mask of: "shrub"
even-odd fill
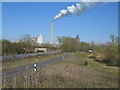
[[[112,66],[110,65],[114,66],[118,66],[118,46],[114,44],[110,45],[106,48],[104,55],[105,53],[105,60],[108,60],[107,66],[108,65]]]

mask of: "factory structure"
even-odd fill
[[[39,35],[36,37],[29,38],[33,41],[35,41],[33,42],[39,45],[45,44],[45,41],[44,36],[40,34],[41,35]],[[55,44],[54,39],[54,21],[52,19],[51,28],[50,36],[50,40],[49,44],[54,45]],[[16,41],[19,42],[21,40]]]
[[[40,34],[37,38],[36,42],[40,45],[41,45],[45,43],[44,40],[44,36],[43,36]]]
[[[53,46],[54,42],[54,21],[52,19],[51,27],[50,40],[50,44],[52,44]],[[43,36],[40,34],[37,38],[37,43],[40,45],[45,43],[44,40],[44,36]]]
[[[54,42],[54,21],[52,21],[51,31],[50,40],[50,44],[53,44]]]
[[[53,46],[54,42],[54,21],[52,20],[51,26],[50,39],[50,44],[52,44]],[[40,45],[45,44],[44,37],[44,36],[40,34],[40,35],[36,37],[36,41],[34,38],[34,42],[35,40],[37,44]]]

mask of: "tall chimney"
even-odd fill
[[[54,34],[53,36],[54,30],[54,21],[52,20],[51,32],[50,43],[53,44],[53,42]]]

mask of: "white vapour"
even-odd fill
[[[54,20],[56,20],[65,16],[69,15],[70,14],[74,14],[79,16],[80,15],[87,10],[99,4],[100,3],[94,2],[82,2],[80,3],[75,4],[77,5],[68,6],[66,10],[65,9],[61,10],[59,14],[54,17]]]

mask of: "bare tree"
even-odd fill
[[[23,34],[25,35],[22,35],[19,41],[30,42],[31,38],[32,37],[28,34]]]

